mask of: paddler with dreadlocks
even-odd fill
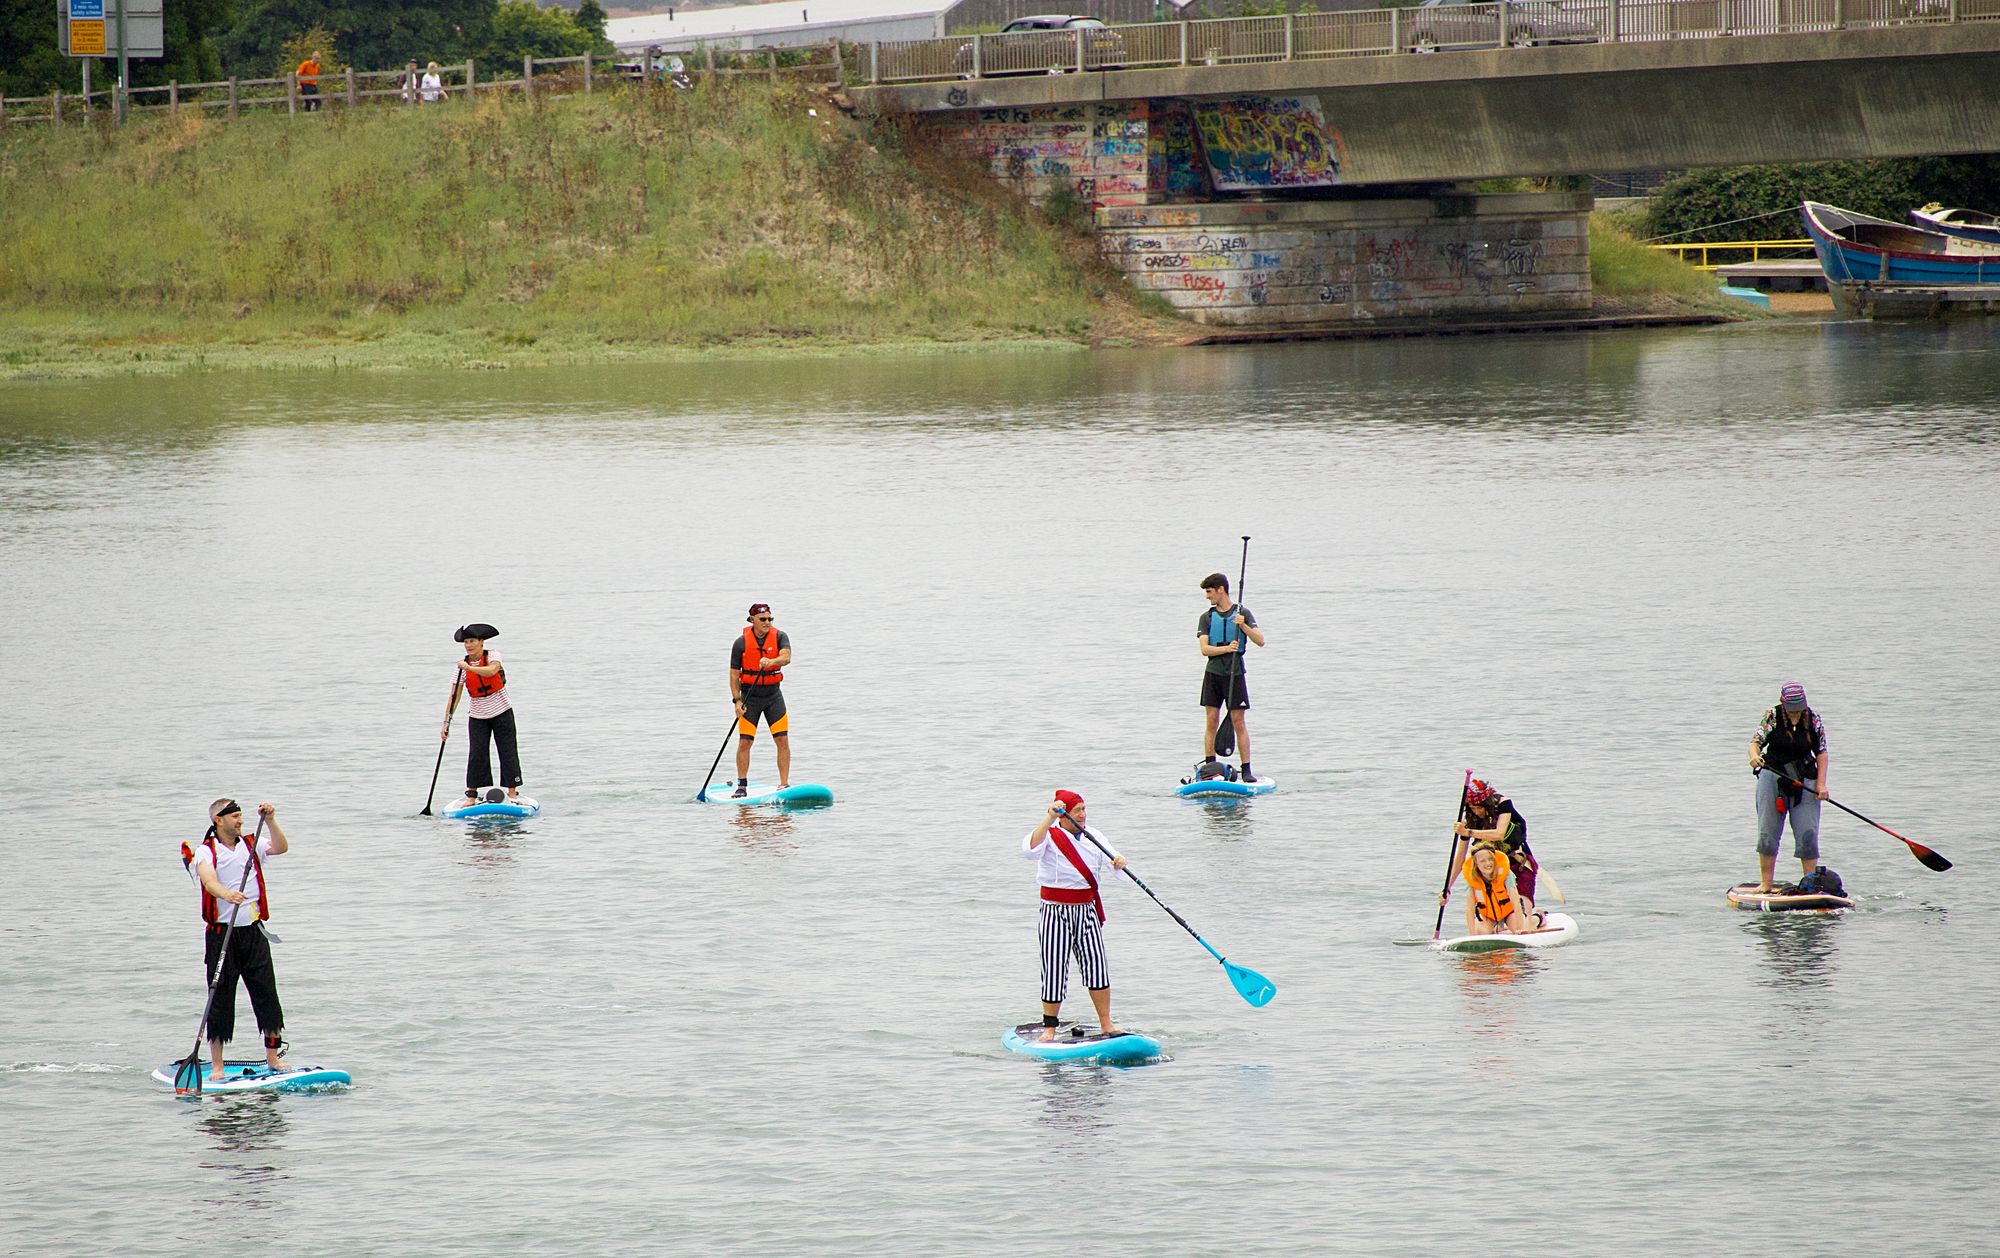
[[[1466,795],[1466,818],[1455,824],[1454,833],[1470,841],[1475,851],[1480,843],[1496,846],[1505,859],[1504,869],[1512,872],[1518,899],[1518,909],[1533,929],[1540,929],[1542,917],[1534,905],[1539,866],[1528,844],[1526,819],[1511,801],[1486,782],[1474,778],[1469,784]]]

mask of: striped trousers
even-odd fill
[[[1046,1003],[1059,1004],[1065,999],[1069,975],[1069,958],[1074,955],[1086,990],[1101,990],[1110,986],[1101,926],[1092,905],[1043,901],[1040,905],[1039,935],[1041,972],[1041,997]]]

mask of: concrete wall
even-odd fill
[[[1152,290],[1203,324],[1273,330],[1388,321],[1499,320],[1583,313],[1591,307],[1587,219],[1590,197],[1580,194],[1515,194],[1365,201],[1184,204],[1105,208],[1098,217],[1101,252],[1137,288]]]
[[[1338,147],[1342,183],[1350,186],[1852,158],[1875,158],[2000,151],[2000,22],[1956,25],[1315,60],[1018,77],[852,90],[863,110],[897,112],[1112,104],[1166,98],[1315,94]]]
[[[925,122],[927,139],[981,164],[996,178],[1033,201],[1041,201],[1060,186],[1069,189],[1086,202],[1102,205],[1143,204],[1148,198],[1147,144],[1149,107],[1144,101],[1028,110],[986,110],[942,116]]]

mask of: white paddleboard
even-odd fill
[[[1438,950],[1456,952],[1481,952],[1522,948],[1543,948],[1559,946],[1576,938],[1579,932],[1577,921],[1563,912],[1546,912],[1544,929],[1530,932],[1473,935],[1444,940],[1434,945]]]

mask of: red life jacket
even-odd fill
[[[259,884],[257,921],[270,920],[268,889],[256,848],[255,836],[238,840],[249,844],[249,858]],[[218,923],[218,899],[209,892],[205,884],[200,883],[198,876],[192,874],[201,888],[201,915],[206,922],[213,924]],[[219,870],[219,856],[213,831],[200,841],[210,849],[212,868]],[[180,846],[184,869],[191,870],[195,851],[184,841]]]
[[[775,660],[780,653],[778,645],[778,632],[775,628],[770,631],[768,649],[758,641],[754,627],[746,626],[743,632],[743,649],[741,673],[741,683],[747,685],[776,685],[782,680],[783,673],[775,668],[764,668],[766,661]]]
[[[1087,896],[1100,923],[1106,920],[1106,914],[1099,890],[1099,884],[1082,858],[1073,841],[1059,824],[1052,824],[1046,835],[1089,886]],[[1053,901],[1077,903],[1084,902],[1085,896],[1069,889],[1043,887],[1042,898]]]
[[[485,697],[496,693],[505,687],[504,667],[496,664],[497,671],[489,677],[470,672],[463,672],[467,692],[474,697]],[[488,662],[489,652],[482,651],[480,658],[475,662],[468,658],[467,663],[475,663],[483,668]]]

